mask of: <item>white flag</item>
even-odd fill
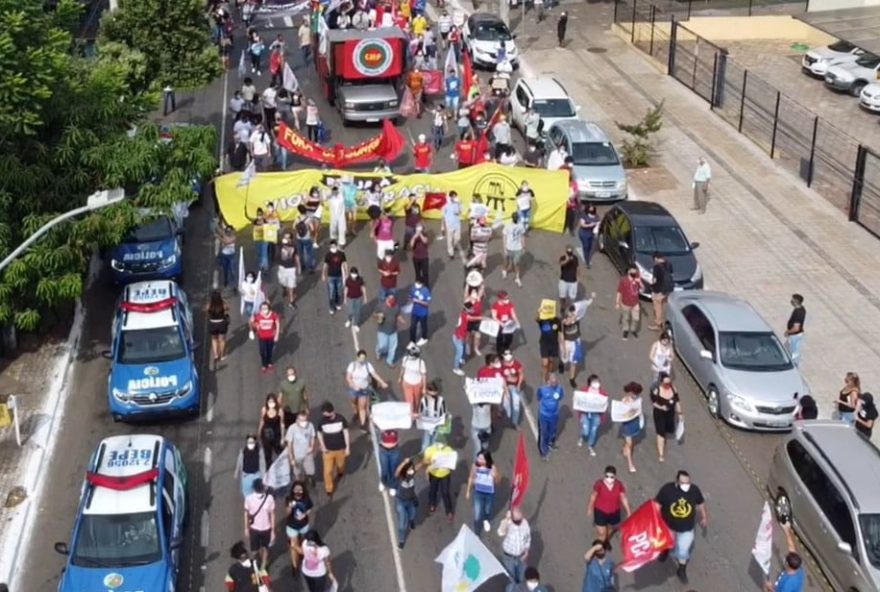
[[[471,592],[477,589],[485,582],[496,575],[506,573],[503,567],[493,554],[467,526],[463,525],[454,541],[442,551],[435,561],[442,564],[442,579],[441,592]]]
[[[246,75],[247,71],[246,59],[245,50],[242,50],[238,66],[238,74],[241,79]]]
[[[444,77],[448,74],[451,69],[457,76],[459,73],[458,65],[454,48],[450,46],[447,52],[444,68]]]
[[[243,187],[248,186],[253,178],[255,177],[256,173],[255,161],[252,159],[242,174],[236,186],[239,187]]]
[[[276,459],[269,468],[266,474],[265,483],[266,486],[276,491],[284,490],[291,484],[291,470],[290,463],[287,453],[282,453]]]
[[[289,64],[285,62],[283,72],[283,88],[290,92],[295,91],[299,86],[298,80],[295,75],[293,70]]]
[[[773,522],[771,510],[769,503],[765,501],[758,530],[756,536],[755,545],[751,553],[765,574],[769,576],[772,556]]]

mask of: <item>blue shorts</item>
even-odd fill
[[[349,397],[354,400],[357,400],[361,398],[368,398],[372,396],[372,389],[357,389],[359,390],[349,388],[348,391]]]
[[[289,526],[285,528],[286,533],[289,539],[293,539],[297,537],[302,537],[310,530],[310,526],[307,524],[299,529],[294,529]]]

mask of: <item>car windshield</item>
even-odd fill
[[[619,160],[615,151],[609,142],[585,142],[583,143],[574,143],[572,146],[572,154],[575,165],[600,166],[611,166],[619,164]]]
[[[185,356],[186,351],[177,326],[132,330],[125,330],[120,340],[119,353],[119,362],[125,364],[144,364],[164,362],[180,359]]]
[[[683,254],[691,251],[690,246],[679,228],[675,226],[659,226],[657,227],[637,227],[634,229],[635,245],[635,251],[642,253],[651,253],[658,252],[667,255]]]
[[[573,117],[575,114],[571,101],[567,99],[545,99],[541,100],[535,100],[532,105],[535,110],[541,117],[556,118]]]
[[[152,242],[171,238],[173,235],[171,224],[169,218],[159,218],[132,230],[124,238],[124,243],[137,243]]]
[[[880,514],[859,514],[859,525],[865,545],[868,561],[876,568],[880,569]]]
[[[751,371],[779,371],[788,370],[793,367],[791,361],[776,336],[770,332],[719,332],[720,363],[727,368]]]
[[[866,54],[856,60],[856,64],[862,67],[869,68],[874,68],[880,64],[880,57],[870,54]]]
[[[82,567],[100,567],[104,568],[143,565],[159,561],[162,556],[155,511],[142,513],[109,515],[93,514],[84,514],[80,522],[73,548],[71,561],[75,565]]]
[[[854,45],[844,40],[840,40],[828,46],[828,50],[829,49],[836,52],[847,53],[851,52],[855,47]]]
[[[474,35],[475,39],[481,41],[508,41],[512,39],[511,34],[507,26],[499,22],[497,23],[486,23],[477,25]]]

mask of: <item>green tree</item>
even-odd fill
[[[648,166],[653,152],[653,137],[662,127],[662,112],[664,104],[662,100],[656,107],[648,110],[643,118],[635,124],[623,124],[619,122],[615,122],[618,128],[630,136],[622,142],[621,149],[626,167],[637,168]]]
[[[170,84],[175,87],[184,88],[196,87],[209,82],[221,73],[222,69],[216,48],[211,41],[208,17],[203,0],[121,0],[118,9],[104,18],[102,25],[102,41],[112,41],[122,43],[146,56],[148,66],[147,75],[159,85]]]

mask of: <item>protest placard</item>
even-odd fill
[[[608,397],[597,392],[587,391],[575,391],[573,398],[573,409],[576,411],[590,413],[604,413],[608,407]]]
[[[505,384],[503,378],[491,378],[479,380],[466,378],[465,388],[470,404],[499,404],[503,396]]]
[[[637,418],[642,414],[641,401],[625,402],[615,400],[611,402],[611,418],[612,422],[625,422]]]
[[[417,418],[417,429],[432,432],[438,427],[444,424],[446,419],[445,415],[437,417],[425,417],[421,416]]]
[[[436,469],[443,469],[454,470],[456,467],[458,459],[458,455],[457,451],[452,451],[435,456],[429,468]]]
[[[480,322],[479,331],[484,334],[491,337],[497,337],[498,334],[501,328],[500,323],[494,320],[489,319],[485,319]]]
[[[412,427],[412,411],[409,403],[405,402],[398,402],[389,401],[374,404],[371,408],[373,422],[379,430],[408,429]]]

